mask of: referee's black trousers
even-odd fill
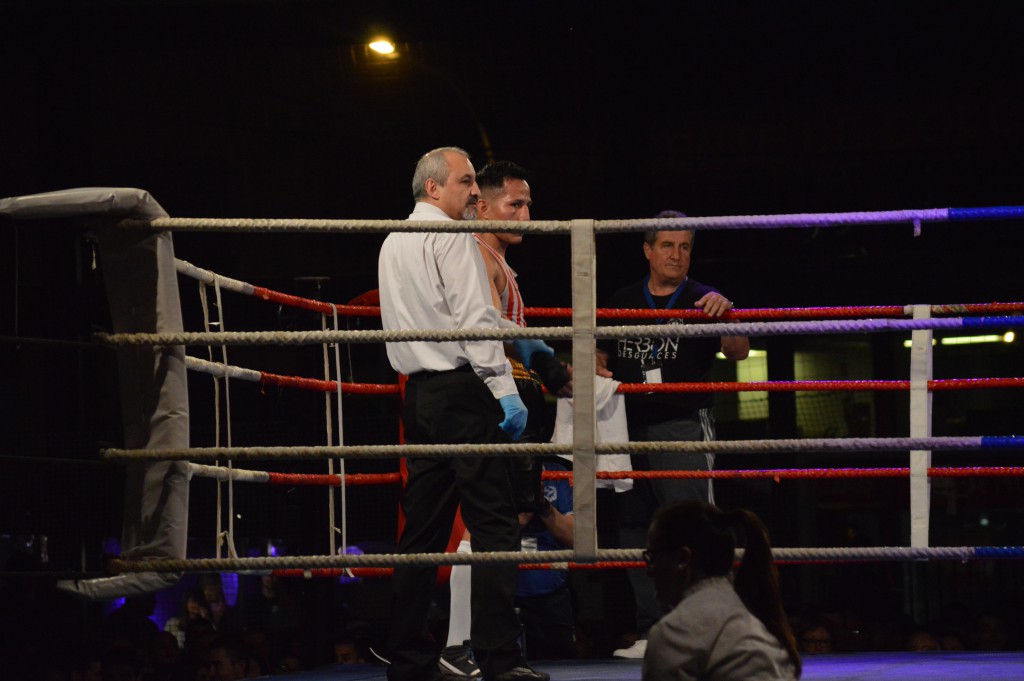
[[[457,508],[461,502],[462,516],[470,532],[473,552],[520,550],[520,536],[513,494],[510,459],[502,456],[441,458],[411,457],[407,459],[408,479],[402,501],[406,524],[399,543],[399,553],[440,553],[446,550]],[[498,427],[504,412],[485,384],[467,367],[450,371],[413,374],[407,382],[403,420],[407,442],[416,444],[507,443],[510,438]],[[485,679],[509,670],[521,656],[517,640],[520,630],[514,607],[514,594],[518,571],[517,564],[474,564],[471,582],[471,645]],[[423,681],[437,674],[438,643],[430,639],[426,624],[438,567],[399,566],[394,573],[392,615],[389,643],[391,662],[388,672],[389,681]]]

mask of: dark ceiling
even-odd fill
[[[432,3],[215,0],[108,2],[10,2],[0,5],[2,102],[0,196],[88,185],[143,187],[175,216],[390,218],[408,214],[410,170],[419,154],[435,146],[456,143],[484,162],[483,126],[496,156],[517,161],[534,171],[535,218],[645,217],[669,207],[700,215],[976,206],[1024,203],[1020,182],[1024,153],[1024,7],[1011,2],[910,2]],[[693,274],[728,291],[744,306],[953,302],[1019,298],[1022,281],[1015,261],[1018,222],[929,227],[915,239],[909,227],[702,234]],[[181,237],[178,244],[201,264],[258,282],[316,273],[352,280],[346,292],[372,287],[376,236],[353,240]],[[539,305],[568,303],[567,244],[538,236],[509,257],[521,269],[528,302]],[[599,293],[639,276],[643,264],[635,235],[599,242]],[[400,43],[401,59],[381,64],[369,58],[361,43],[376,31],[387,31]]]

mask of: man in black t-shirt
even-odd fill
[[[744,336],[720,337],[678,337],[658,338],[640,337],[601,341],[598,345],[598,373],[627,383],[708,382],[715,354],[720,350],[728,360],[738,361],[747,358],[750,340]],[[633,309],[702,309],[711,322],[733,308],[732,303],[717,290],[687,277],[695,233],[691,230],[645,232],[643,249],[651,270],[643,280],[615,292],[603,307]],[[714,440],[713,393],[638,393],[625,396],[630,441],[703,441]],[[647,529],[654,511],[660,506],[679,500],[713,501],[711,480],[636,480],[631,491],[621,494],[619,512],[620,543],[624,549],[646,547]],[[657,602],[651,583],[642,569],[628,570],[636,599],[638,640],[633,646],[614,651],[614,657],[643,658],[648,629],[666,612]],[[633,470],[712,470],[712,454],[663,452],[632,457]],[[675,318],[661,320],[667,324],[704,323]],[[656,217],[685,217],[681,213],[665,211]]]

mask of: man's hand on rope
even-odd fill
[[[693,303],[695,307],[700,308],[709,316],[718,318],[734,308],[733,303],[719,292],[709,292]]]

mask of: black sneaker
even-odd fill
[[[438,664],[439,669],[445,678],[481,679],[481,672],[473,656],[471,648],[467,645],[456,645],[446,647],[442,650]]]
[[[550,675],[541,671],[535,670],[529,666],[525,659],[520,659],[515,667],[494,677],[493,681],[550,681]]]

